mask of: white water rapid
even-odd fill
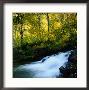
[[[18,67],[14,69],[14,76],[17,78],[55,78],[59,76],[61,74],[59,68],[63,65],[68,61],[68,58],[71,52],[72,51],[68,51],[63,53],[61,51],[60,53],[53,55],[44,57],[44,58],[39,61],[33,62],[30,64],[21,65]]]

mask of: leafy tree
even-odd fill
[[[13,13],[13,47],[17,53],[18,52],[19,52],[18,57],[16,58],[20,58],[20,54],[21,55],[24,55],[22,56],[21,57],[25,57],[30,56],[30,60],[37,55],[38,55],[38,50],[40,47],[40,53],[45,52],[45,55],[50,54],[54,52],[55,52],[66,49],[73,49],[77,47],[77,14],[75,13]],[[39,57],[43,56],[39,54],[40,55],[36,57]],[[16,53],[14,57],[16,57],[17,55]],[[42,48],[46,48],[44,50]],[[43,50],[44,51],[41,51],[41,49]]]

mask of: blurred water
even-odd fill
[[[63,65],[68,61],[68,58],[71,52],[72,51],[68,51],[64,53],[61,53],[63,52],[53,55],[44,57],[44,58],[39,61],[35,62],[33,62],[30,64],[20,65],[20,66],[15,68],[14,71],[14,77],[19,78],[54,78],[58,77],[60,73],[59,68]]]

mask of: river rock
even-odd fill
[[[68,59],[68,62],[76,63],[77,61],[77,50],[73,50],[70,55]]]
[[[62,74],[62,77],[67,78],[76,78],[77,76],[77,52],[76,51],[78,50],[73,50],[71,53],[71,54],[68,59],[68,61],[65,66],[66,67],[62,66],[59,68],[59,69]]]
[[[68,59],[70,61],[68,62],[76,63],[77,61],[77,56],[73,56]]]

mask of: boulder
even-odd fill
[[[74,63],[78,62],[77,61],[77,56],[73,56],[69,58],[68,61]]]
[[[62,66],[59,68],[60,72],[61,73],[63,78],[76,78],[77,76],[77,52],[76,51],[78,50],[73,50],[71,53],[71,54],[68,59],[68,61],[65,66],[66,67]]]

